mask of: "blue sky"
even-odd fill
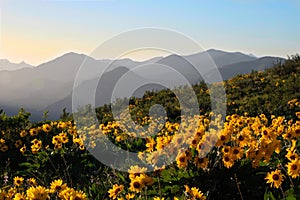
[[[94,0],[87,1],[73,0],[1,0],[0,5],[1,10],[0,39],[0,58],[6,58],[15,62],[24,61],[36,65],[70,51],[87,54],[106,40],[122,32],[138,28],[149,27],[165,28],[178,31],[192,38],[206,49],[214,48],[229,51],[241,51],[247,53],[252,53],[258,56],[271,55],[284,57],[296,53],[300,53],[300,4],[295,0],[232,0],[167,1],[109,0],[98,1]]]

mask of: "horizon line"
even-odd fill
[[[161,57],[163,58],[167,57],[171,55],[178,55],[176,54],[168,54],[150,57],[145,59],[135,59],[130,57],[126,57],[118,59],[106,58],[96,58],[83,52],[73,51],[66,51],[66,52],[58,54],[58,55],[40,63],[36,65],[33,64],[24,60],[20,61],[15,61],[8,58],[0,58],[0,60],[6,60],[11,63],[14,64],[26,64],[35,67],[42,65],[56,59],[64,56],[65,55],[72,53],[80,55],[83,55],[92,58],[96,60],[118,60],[127,59],[131,60],[135,62],[144,62],[152,59]],[[213,50],[228,53],[239,53],[257,58],[267,57],[269,56],[281,58],[288,59],[289,56],[297,54],[297,52],[296,52],[293,54],[284,56],[280,55],[269,55],[271,54],[265,55],[259,55],[259,56],[253,53],[246,53],[242,51],[236,50],[238,51],[233,51],[215,48],[208,48],[208,49],[198,52],[189,54],[181,55],[179,56],[188,56],[197,54]]]

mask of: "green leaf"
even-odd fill
[[[284,199],[287,200],[297,200],[296,197],[292,196],[288,196]]]
[[[121,182],[126,182],[125,178],[121,173],[117,173],[118,177],[123,181]]]
[[[265,192],[264,196],[264,200],[276,200],[276,199],[272,193],[273,192],[268,191],[266,192]]]
[[[285,192],[286,198],[287,199],[291,200],[295,200],[300,199],[300,188],[294,187],[296,188],[291,188]]]
[[[40,164],[36,163],[33,164],[28,162],[26,162],[18,164],[22,167],[35,168],[39,168],[40,166]]]

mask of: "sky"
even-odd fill
[[[118,34],[135,29],[146,27],[162,28],[177,31],[193,39],[205,49],[219,49],[234,52],[238,51],[259,56],[271,55],[284,57],[300,52],[300,1],[294,0],[194,0],[182,1],[176,0],[168,1],[154,0],[148,1],[132,0],[12,0],[0,0],[0,58],[5,58],[13,62],[26,62],[33,65],[38,65],[68,52],[73,52],[89,54],[102,43]],[[159,55],[164,53],[157,51],[147,51],[128,56],[136,60],[140,60]],[[109,58],[109,51],[107,56]]]

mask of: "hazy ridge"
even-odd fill
[[[110,60],[98,60],[82,54],[72,53],[68,53],[61,56],[50,61],[34,67],[24,63],[14,64],[4,60],[0,60],[0,91],[3,94],[0,99],[0,107],[9,115],[15,114],[21,106],[32,113],[32,119],[40,119],[44,110],[49,110],[50,118],[56,119],[65,107],[70,113],[72,102],[72,92],[75,78],[82,63],[91,70],[80,77],[83,77],[82,86],[87,89],[97,81],[100,73],[102,73],[108,64],[112,63],[105,72],[97,88],[96,101],[99,106],[110,102],[112,90],[119,79],[125,74],[129,76],[133,83],[142,79],[159,80],[167,79],[176,85],[176,77],[162,70],[150,70],[145,75],[144,71],[132,71],[137,66],[146,64],[150,67],[156,65],[165,65],[175,70],[182,75],[193,85],[203,79],[202,75],[211,82],[216,80],[216,70],[211,70],[214,64],[215,64],[224,80],[231,78],[239,74],[249,73],[254,70],[257,71],[272,67],[275,63],[284,62],[285,58],[272,57],[268,56],[259,58],[239,52],[228,52],[212,49],[207,51],[194,54],[181,56],[177,55],[171,55],[164,57],[157,57],[141,62],[134,61],[130,59],[123,59],[114,61]],[[144,87],[139,90],[137,95],[141,95],[145,90],[149,90],[149,87]],[[160,89],[159,87],[152,85],[150,89]],[[195,70],[194,64],[200,68]],[[211,60],[215,61],[212,64]]]

